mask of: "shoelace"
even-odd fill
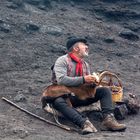
[[[109,120],[117,124],[118,124],[118,123],[114,117],[115,116],[110,115],[108,118]]]

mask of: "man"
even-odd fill
[[[101,106],[103,115],[103,120],[102,124],[107,127],[107,129],[115,131],[125,130],[126,128],[125,124],[119,124],[114,117],[113,112],[111,93],[109,89],[104,87],[101,87],[97,88],[96,93],[94,98],[89,98],[85,100],[81,100],[77,98],[79,97],[74,96],[70,96],[60,97],[56,98],[54,102],[53,103],[53,107],[60,112],[68,119],[80,127],[81,127],[83,134],[91,133],[93,132],[97,132],[97,130],[91,122],[86,118],[81,115],[75,108],[76,107],[81,106],[85,106],[93,103],[99,101],[101,102]],[[84,61],[84,57],[88,56],[89,51],[87,43],[87,40],[82,38],[70,38],[67,42],[66,46],[68,51],[68,53],[58,58],[54,66],[54,74],[53,81],[58,84],[60,85],[71,86],[78,86],[84,84],[89,84],[98,83],[98,80],[94,76],[90,74],[90,69],[88,63]],[[67,104],[66,99],[66,98],[70,98],[71,103],[73,107],[71,107]]]

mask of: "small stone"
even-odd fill
[[[115,41],[116,40],[112,37],[109,37],[103,40],[107,43],[114,43]]]
[[[26,0],[27,3],[34,5],[38,5],[39,4],[41,0]]]
[[[12,0],[10,4],[9,2],[7,5],[8,8],[15,9],[24,7],[24,3],[23,0]]]
[[[58,36],[62,35],[63,33],[63,31],[60,27],[56,26],[48,26],[44,25],[42,26],[40,31],[43,33],[47,33],[51,35]]]
[[[41,93],[34,87],[30,86],[28,88],[28,93],[30,93],[32,95],[37,96],[39,94],[37,93]]]
[[[38,29],[40,28],[36,25],[32,23],[28,23],[24,26],[26,27],[26,31],[29,33],[32,32],[40,30]]]
[[[121,31],[119,34],[119,36],[125,39],[131,40],[134,41],[138,41],[139,40],[139,36],[135,33],[133,31],[129,30],[126,29],[126,30]]]
[[[26,97],[22,94],[18,94],[15,98],[14,96],[14,101],[18,102],[22,102],[26,101]]]
[[[0,31],[4,32],[5,33],[9,33],[11,30],[11,28],[9,24],[3,23],[1,24],[0,25]]]
[[[1,18],[0,20],[0,24],[4,23],[4,22]]]
[[[118,53],[120,52],[116,53],[115,52],[116,56],[121,57],[123,56],[123,53]]]
[[[13,128],[13,133],[17,134],[18,136],[19,137],[23,139],[24,138],[28,136],[29,134],[30,133],[26,130],[24,130],[26,129],[21,127],[21,126],[17,126]]]
[[[66,47],[62,46],[64,45],[55,44],[51,46],[50,45],[51,51],[51,52],[55,52],[56,54],[56,52],[65,53],[66,51]]]

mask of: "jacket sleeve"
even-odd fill
[[[57,59],[54,66],[54,71],[56,76],[57,84],[61,85],[70,86],[78,86],[84,83],[84,81],[83,76],[73,77],[67,76],[68,66],[66,59],[63,58],[65,57],[61,57]]]

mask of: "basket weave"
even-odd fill
[[[122,101],[123,95],[123,89],[121,80],[119,79],[117,75],[108,71],[106,71],[102,72],[99,76],[99,80],[100,78],[99,83],[102,87],[103,86],[107,87],[111,90],[112,94],[112,100],[113,102],[117,102]],[[116,83],[112,83],[114,82],[113,80],[114,79],[118,82]],[[106,79],[104,78],[108,78],[108,82]]]
[[[123,91],[122,87],[112,86],[114,87],[110,87],[110,88],[112,92],[112,98],[113,102],[118,102],[122,101],[123,95]]]

